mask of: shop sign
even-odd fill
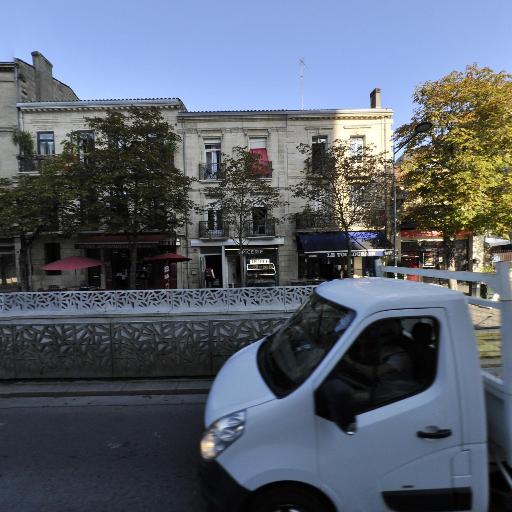
[[[251,264],[270,264],[270,259],[266,258],[262,259],[250,259],[249,262]]]
[[[262,249],[245,249],[241,252],[245,255],[260,255],[264,253],[264,250]]]
[[[380,249],[374,249],[372,250],[355,250],[351,251],[351,256],[355,257],[362,256],[368,256],[392,255],[393,251],[388,249],[384,250]],[[343,251],[326,253],[327,258],[332,258],[344,256],[348,256],[348,251]]]

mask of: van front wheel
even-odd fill
[[[313,492],[303,488],[291,486],[279,486],[262,491],[254,497],[250,503],[249,512],[331,512],[332,508],[326,502],[322,497]]]

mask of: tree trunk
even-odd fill
[[[129,240],[129,260],[130,264],[129,271],[129,289],[136,290],[136,279],[137,257],[137,245],[135,240]]]
[[[344,232],[347,244],[347,276],[345,277],[352,278],[353,278],[352,257],[352,252],[351,248],[350,235],[348,230],[344,230],[346,231]]]
[[[241,277],[241,286],[244,287],[246,286],[246,272],[244,266],[244,258],[243,249],[239,249],[239,261]]]
[[[29,291],[28,266],[28,250],[29,246],[27,242],[26,237],[23,232],[20,236],[20,249],[18,263],[19,261],[19,275],[20,279],[21,291],[25,292]]]
[[[444,237],[443,241],[444,247],[444,256],[447,270],[454,271],[456,270],[455,264],[454,251],[454,240],[451,239],[451,237]],[[457,290],[458,288],[457,279],[448,279],[448,285],[449,289]]]

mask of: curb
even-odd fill
[[[86,383],[74,384],[64,383],[50,384],[46,383],[18,384],[5,384],[3,390],[0,384],[0,399],[18,398],[67,397],[124,396],[145,396],[208,395],[212,382],[204,381],[196,382],[170,381],[166,383],[159,384],[155,382],[145,384],[131,381],[115,383],[106,382],[102,383]]]

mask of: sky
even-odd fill
[[[453,70],[462,70],[471,63],[512,72],[512,0],[506,0],[281,0],[209,0],[111,0],[76,2],[65,0],[4,0],[0,33],[0,61],[11,61],[15,56],[31,63],[31,51],[38,50],[53,63],[54,76],[72,87],[80,99],[179,97],[189,110],[301,109],[301,96],[299,59],[303,58],[307,67],[304,71],[304,108],[369,108],[369,94],[374,87],[381,87],[383,106],[395,110],[395,128],[408,121],[413,111],[412,95],[415,87],[428,80],[436,80]]]

